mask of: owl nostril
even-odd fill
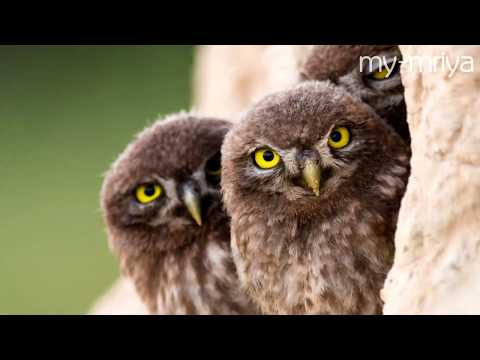
[[[306,149],[299,151],[297,154],[297,161],[303,166],[307,160],[308,160],[314,163],[319,164],[320,162],[320,155],[317,150],[311,149]]]
[[[177,188],[177,195],[178,193],[180,197],[183,197],[185,192],[185,189],[189,188],[191,190],[197,193],[200,193],[200,187],[198,183],[193,179],[187,179],[187,180],[179,182],[179,184]]]

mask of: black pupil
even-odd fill
[[[273,161],[274,159],[274,155],[272,151],[268,150],[266,150],[263,154],[263,159],[268,162]]]
[[[397,71],[398,69],[399,71],[400,66],[399,62],[396,62],[393,70],[392,70],[390,75],[394,75]],[[391,63],[387,65],[389,66],[390,69],[392,64],[393,63]]]
[[[209,160],[207,162],[206,166],[208,171],[213,172],[217,172],[221,167],[221,158],[220,154],[218,154]]]
[[[335,131],[331,133],[330,137],[333,142],[339,142],[341,139],[341,135],[339,131]]]
[[[155,185],[151,184],[147,185],[146,184],[144,191],[145,195],[146,195],[150,197],[154,195],[155,193]]]

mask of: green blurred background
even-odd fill
[[[109,287],[118,274],[116,259],[109,252],[100,214],[98,197],[103,173],[134,135],[160,115],[189,108],[193,57],[193,48],[189,46],[0,46],[0,172],[1,176],[0,197],[0,314],[84,314],[100,294]]]

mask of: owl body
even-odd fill
[[[382,304],[380,293],[386,275],[392,264],[394,252],[393,239],[394,227],[384,228],[385,217],[393,216],[387,212],[377,211],[367,213],[360,202],[328,211],[319,211],[315,218],[306,218],[290,215],[280,216],[273,221],[271,215],[267,215],[263,212],[247,211],[236,216],[232,223],[232,246],[237,265],[248,294],[262,307],[262,311],[269,314],[381,314]],[[257,226],[262,222],[269,225]]]
[[[393,239],[398,211],[409,173],[409,148],[396,132],[368,106],[341,89],[328,82],[307,82],[293,89],[270,95],[256,104],[228,134],[222,148],[222,186],[225,206],[231,218],[232,250],[244,291],[260,306],[263,312],[275,314],[381,314],[382,303],[380,293],[384,280],[393,260],[394,248]],[[328,147],[335,129],[348,129],[351,139],[344,148],[335,149]],[[271,161],[276,162],[276,166],[262,168]],[[264,158],[257,161],[258,152],[263,153]]]
[[[386,121],[406,142],[410,143],[410,135],[406,117],[406,106],[404,98],[404,89],[400,75],[400,68],[402,55],[397,45],[314,45],[310,49],[304,61],[300,66],[300,77],[305,80],[331,81],[351,94],[372,107],[380,117]]]
[[[180,113],[158,121],[138,135],[113,164],[106,176],[102,187],[101,204],[108,235],[110,247],[119,258],[122,271],[132,279],[138,294],[151,314],[238,314],[255,312],[250,302],[239,290],[238,278],[231,254],[230,245],[229,219],[223,208],[219,186],[220,174],[220,147],[224,137],[230,126],[229,122],[217,119],[199,117],[188,113]]]
[[[158,254],[154,258],[143,255],[127,259],[123,265],[126,272],[137,279],[137,286],[143,293],[142,298],[146,299],[151,312],[156,314],[177,315],[199,314],[206,315],[215,314],[219,315],[253,313],[253,306],[241,292],[235,267],[232,259],[229,240],[230,234],[228,219],[223,216],[216,219],[211,219],[211,223],[206,226],[205,232],[193,240],[191,244],[178,249],[174,252],[165,252]],[[143,275],[150,272],[151,276]],[[146,281],[145,285],[142,280]]]

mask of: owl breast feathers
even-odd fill
[[[231,125],[226,121],[199,117],[190,114],[182,113],[157,122],[138,135],[113,164],[104,181],[101,197],[101,203],[111,248],[119,257],[122,269],[133,281],[137,291],[151,313],[160,314],[234,314],[255,313],[254,308],[245,295],[240,292],[236,270],[231,256],[229,220],[223,209],[219,187],[220,175],[220,148],[224,137]]]
[[[227,134],[222,149],[222,176],[221,183],[225,207],[231,218],[231,241],[234,258],[244,291],[267,313],[284,314],[381,314],[382,303],[380,291],[393,259],[394,248],[393,239],[398,211],[409,174],[409,148],[397,133],[369,106],[343,89],[328,82],[309,81],[292,89],[267,96],[252,107],[240,122]]]

